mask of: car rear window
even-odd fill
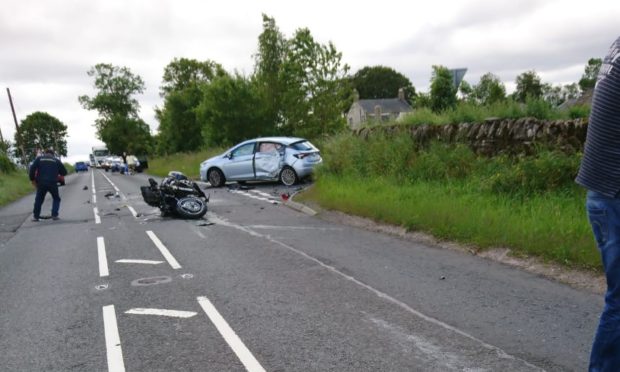
[[[318,150],[308,141],[299,141],[301,142],[296,142],[289,145],[289,147],[299,151],[313,151]]]

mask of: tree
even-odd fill
[[[430,96],[430,107],[435,112],[439,112],[456,106],[457,102],[457,96],[456,98],[457,89],[454,85],[451,72],[446,67],[442,66],[434,65],[431,79]]]
[[[258,44],[258,50],[254,57],[255,59],[255,67],[254,76],[261,94],[265,101],[264,105],[266,109],[265,113],[274,124],[278,125],[282,123],[281,110],[281,96],[283,89],[282,83],[280,80],[280,74],[286,53],[287,43],[286,39],[277,26],[274,19],[263,14],[263,32],[259,35]]]
[[[543,94],[543,85],[540,78],[537,73],[533,70],[522,73],[516,77],[516,89],[513,94],[516,101],[524,103],[528,97],[530,98],[537,99],[542,98]]]
[[[602,64],[602,59],[598,58],[590,58],[586,66],[585,65],[584,73],[578,83],[582,91],[594,88],[597,78],[600,69]]]
[[[263,16],[264,31],[259,38],[259,50],[256,56],[256,68],[255,75],[260,95],[264,100],[268,116],[276,123],[278,132],[282,134],[309,137],[330,134],[345,127],[346,123],[342,114],[352,102],[352,92],[345,78],[349,66],[342,63],[342,55],[331,42],[324,46],[316,42],[308,29],[298,29],[292,39],[286,39],[279,31],[273,19]]]
[[[383,66],[366,66],[355,73],[351,78],[353,87],[358,91],[360,99],[371,99],[390,98],[397,97],[398,89],[403,88],[405,95],[405,100],[410,101],[415,97],[416,92],[410,80],[402,74],[389,67]]]
[[[467,81],[463,80],[462,80],[458,88],[458,92],[460,93],[463,100],[466,101],[471,100],[471,96],[473,92],[473,88]]]
[[[490,105],[502,101],[506,99],[506,90],[504,85],[500,79],[495,75],[489,72],[481,76],[478,84],[473,87],[472,96],[476,102],[482,105]]]
[[[275,124],[266,113],[267,109],[263,104],[264,98],[260,94],[256,83],[240,75],[224,76],[217,78],[207,85],[203,86],[203,99],[197,110],[198,120],[204,124],[202,128],[202,135],[207,146],[229,145],[253,137],[271,135],[275,129]]]
[[[151,140],[149,127],[138,117],[139,103],[133,96],[144,91],[144,83],[140,76],[133,74],[127,67],[119,67],[108,64],[97,64],[86,73],[95,79],[94,86],[99,92],[93,97],[84,95],[77,98],[85,109],[98,111],[99,117],[95,121],[98,138],[104,142],[112,153],[140,153],[150,150]]]
[[[34,112],[21,121],[19,135],[16,133],[14,137],[16,146],[14,156],[21,159],[21,147],[23,146],[27,162],[33,161],[37,154],[38,150],[43,150],[51,147],[59,156],[67,156],[67,145],[66,141],[67,131],[67,126],[58,119],[48,113],[42,112]]]
[[[350,104],[351,100],[343,100],[342,97],[350,96],[352,91],[345,77],[349,67],[341,62],[342,55],[331,42],[326,45],[316,43],[309,30],[304,28],[296,31],[293,38],[289,41],[285,60],[280,73],[280,80],[283,85],[282,104],[283,122],[281,128],[284,134],[313,138],[318,136],[331,134],[345,127],[346,122],[342,114]]]
[[[156,117],[159,122],[159,151],[166,153],[186,152],[198,150],[204,143],[201,132],[202,124],[196,119],[196,109],[202,101],[202,87],[217,78],[227,74],[225,70],[218,64],[212,61],[201,62],[196,60],[182,58],[174,60],[164,68],[163,82],[160,88],[160,94],[164,99],[164,105],[162,109],[156,108]]]
[[[579,89],[577,83],[574,83],[566,85],[553,85],[545,83],[543,86],[543,99],[552,106],[558,106],[570,99],[576,99],[579,95]]]

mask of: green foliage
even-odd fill
[[[522,73],[516,77],[516,89],[513,95],[516,101],[524,103],[528,98],[538,99],[542,97],[543,93],[543,86],[540,78],[537,73],[533,70]]]
[[[351,78],[353,87],[358,91],[360,99],[371,99],[392,98],[397,97],[398,90],[402,88],[405,94],[405,100],[409,101],[415,97],[415,89],[409,79],[402,74],[389,67],[383,66],[366,66],[355,73]]]
[[[540,150],[535,156],[521,157],[512,159],[505,156],[490,159],[486,169],[491,169],[491,175],[482,183],[481,187],[496,193],[502,193],[514,195],[532,195],[555,191],[569,190],[575,187],[574,180],[581,161],[581,154],[575,154],[569,155],[554,151]]]
[[[549,102],[548,102],[542,98],[538,98],[528,97],[526,100],[526,105],[525,112],[526,116],[536,118],[542,120],[547,120],[556,118],[558,116],[558,112],[553,109]]]
[[[416,155],[410,163],[410,167],[406,170],[409,180],[413,181],[424,180],[447,181],[466,178],[475,168],[478,160],[475,154],[466,146],[461,144],[451,145],[439,143],[431,143],[428,147],[418,151]]]
[[[15,157],[21,159],[21,149],[24,149],[27,163],[33,160],[37,157],[37,151],[49,148],[53,148],[58,155],[67,156],[67,145],[66,141],[67,131],[67,126],[58,119],[47,113],[43,112],[36,112],[29,115],[21,121],[19,135],[15,133]]]
[[[5,174],[14,172],[16,169],[15,165],[11,161],[5,153],[0,153],[0,174]]]
[[[217,78],[207,85],[203,86],[203,99],[197,110],[198,120],[203,124],[202,133],[206,146],[219,146],[233,144],[249,138],[264,135],[272,135],[276,129],[266,112],[263,104],[264,100],[255,84],[251,80],[239,75],[234,76],[224,76]]]
[[[457,90],[453,82],[452,75],[446,67],[434,65],[431,81],[430,92],[430,107],[435,112],[440,112],[445,110],[454,108],[457,104],[457,98],[456,96]]]
[[[210,149],[197,152],[187,153],[178,153],[170,155],[149,158],[149,167],[147,171],[150,174],[162,177],[166,176],[171,170],[180,171],[190,178],[195,179],[199,179],[199,169],[200,163],[211,157],[226,151],[224,148],[212,148]]]
[[[133,96],[144,91],[144,82],[139,76],[135,75],[126,67],[119,67],[108,64],[97,64],[86,73],[95,79],[94,86],[99,92],[93,97],[85,95],[78,97],[79,101],[85,109],[98,111],[99,117],[95,121],[98,138],[103,141],[111,152],[119,154],[123,152],[134,153],[143,153],[150,150],[152,141],[148,125],[138,117],[139,106],[138,102]]]
[[[474,86],[471,96],[476,103],[483,105],[490,105],[506,100],[506,90],[504,85],[498,77],[489,72],[481,76],[478,84]]]
[[[217,63],[210,61],[201,62],[196,60],[182,58],[173,60],[164,70],[163,81],[160,90],[160,94],[164,99],[164,107],[155,111],[159,124],[158,153],[169,153],[195,151],[203,146],[204,142],[202,135],[202,125],[196,117],[196,109],[203,99],[203,87],[215,79],[227,75],[223,68]]]
[[[0,171],[0,206],[3,206],[33,192],[33,188],[29,180],[27,173],[22,171],[11,172],[9,173],[4,173]]]
[[[570,119],[585,118],[589,117],[591,111],[591,107],[588,105],[575,105],[571,107],[570,107],[568,111],[568,115]]]
[[[267,117],[273,120],[280,134],[313,138],[337,132],[345,127],[345,121],[342,115],[352,102],[350,86],[345,78],[349,66],[341,64],[342,56],[331,42],[325,45],[316,42],[308,29],[298,29],[291,39],[286,40],[279,31],[273,19],[263,16],[264,31],[259,38],[259,51],[256,56],[256,79],[261,97],[266,103],[262,105],[267,108]]]
[[[590,58],[586,66],[585,65],[584,73],[578,83],[582,91],[594,88],[597,78],[600,69],[602,64],[602,59],[598,58]]]

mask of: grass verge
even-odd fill
[[[24,196],[34,191],[34,189],[30,183],[28,176],[24,171],[16,171],[8,173],[0,172],[0,206],[3,206]]]
[[[493,247],[509,247],[516,255],[534,255],[548,261],[556,262],[572,267],[600,270],[600,259],[585,215],[584,194],[549,193],[538,196],[522,197],[488,194],[474,190],[464,183],[454,182],[449,183],[428,181],[398,184],[379,178],[368,179],[357,176],[340,176],[322,173],[314,188],[298,200],[311,199],[326,209],[333,209],[383,222],[402,226],[408,229],[427,232],[438,238],[474,245],[482,249]]]
[[[216,148],[214,149],[191,153],[179,153],[171,155],[152,158],[149,161],[149,168],[147,169],[147,173],[158,176],[163,177],[173,170],[182,172],[191,179],[199,179],[199,171],[200,163],[209,158],[225,151],[223,148]]]

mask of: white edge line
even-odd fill
[[[108,372],[124,372],[125,370],[121,346],[120,338],[118,330],[115,310],[114,305],[108,305],[103,307],[103,316],[105,335],[107,355]]]
[[[263,238],[275,244],[279,245],[300,255],[318,264],[328,270],[366,289],[377,296],[400,307],[410,313],[424,320],[460,335],[476,342],[488,349],[496,352],[498,356],[508,359],[521,361],[528,366],[536,370],[544,370],[519,357],[509,354],[501,348],[488,343],[468,333],[448,324],[414,309],[405,303],[371,286],[360,281],[354,277],[346,274],[316,258],[289,245],[270,237],[270,236],[261,234],[249,228],[232,223],[225,219],[220,217],[213,213],[210,213],[210,219],[216,221],[220,224],[234,228],[244,232],[252,236]]]
[[[127,205],[128,210],[129,209],[133,216],[137,218],[137,213],[133,207],[129,205]]]
[[[248,372],[253,372],[266,371],[260,364],[226,321],[217,310],[207,297],[202,296],[197,298],[200,305],[209,318],[216,327],[219,332],[237,356]]]
[[[190,311],[171,310],[165,309],[143,308],[134,308],[125,312],[126,314],[145,315],[152,315],[173,317],[182,318],[189,318],[194,316],[198,313]]]
[[[181,266],[176,260],[165,246],[153,232],[149,230],[150,231],[146,231],[146,233],[151,239],[156,246],[160,251],[166,260],[170,265],[173,269],[177,269],[181,268]]]
[[[93,210],[96,224],[100,224],[101,222],[101,220],[98,212],[98,208],[96,207],[94,207]]]
[[[106,253],[104,239],[103,237],[97,237],[98,259],[99,263],[99,267],[100,277],[104,277],[109,275],[109,273]]]
[[[146,264],[150,264],[154,265],[163,263],[163,261],[146,260],[134,259],[121,259],[114,261],[117,263],[127,263]]]

